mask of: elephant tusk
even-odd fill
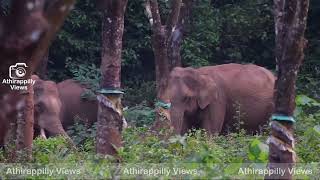
[[[128,124],[125,118],[124,117],[122,118],[123,124],[123,129],[126,129],[128,126]]]
[[[47,139],[45,132],[45,131],[42,127],[40,130],[40,137],[44,139]]]

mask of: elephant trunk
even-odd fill
[[[172,109],[170,113],[171,120],[174,130],[176,134],[180,134],[182,135],[184,133],[182,128],[183,124],[184,116],[183,118],[184,112],[184,111],[173,109]]]

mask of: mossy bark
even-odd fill
[[[127,0],[101,0],[97,2],[103,14],[102,25],[102,41],[101,66],[100,68],[102,76],[100,87],[103,89],[120,89],[121,85],[121,66],[122,44],[122,40],[124,28],[124,16],[127,4]],[[123,121],[121,101],[121,94],[99,94],[98,99],[99,103],[98,108],[98,112],[96,144],[96,153],[103,155],[116,155],[117,153],[116,149],[122,146],[122,136],[121,136]]]
[[[275,114],[279,114],[285,116],[293,116],[295,105],[295,90],[298,71],[304,58],[304,49],[306,45],[306,41],[304,35],[306,27],[308,10],[309,4],[309,0],[293,0],[289,1],[281,0],[274,0],[275,8],[275,20],[276,42],[276,57],[278,76],[275,86],[274,100],[275,104]],[[269,168],[281,168],[286,170],[283,178],[278,175],[267,176],[266,179],[292,179],[292,174],[289,173],[288,169],[293,167],[296,160],[296,156],[294,149],[293,123],[288,121],[271,121],[271,134],[269,140]]]

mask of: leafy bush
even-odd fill
[[[269,149],[267,145],[263,143],[258,139],[253,139],[249,147],[248,156],[250,160],[254,162],[258,162],[267,163],[268,161]]]
[[[302,162],[308,162],[306,163],[316,162],[320,162],[320,125],[316,125],[318,126],[311,127],[306,130],[303,136],[300,136],[299,135],[297,144],[298,144],[297,148],[297,152],[298,156]]]
[[[65,162],[76,162],[75,159],[80,158],[73,154],[71,149],[72,149],[64,137],[57,137],[55,138],[50,138],[47,140],[42,139],[44,138],[38,138],[34,140],[33,147],[33,162],[46,164],[48,163],[61,162],[62,158]]]
[[[149,126],[154,122],[155,116],[155,110],[152,108],[145,106],[145,104],[141,104],[127,109],[124,111],[124,114],[125,118],[129,123],[138,127],[145,126]]]
[[[145,103],[145,105],[150,106],[152,106],[156,98],[156,87],[155,82],[151,81],[147,82],[141,82],[135,81],[133,82],[128,82],[125,87],[124,104],[128,106],[134,106],[138,104]]]
[[[88,125],[83,123],[79,120],[76,120],[74,125],[69,127],[67,131],[68,134],[73,141],[76,146],[85,151],[92,151],[94,150],[96,133],[97,128],[95,123],[91,126]]]
[[[72,72],[73,76],[73,78],[82,84],[86,85],[91,89],[94,91],[98,90],[100,86],[99,86],[101,79],[101,73],[100,69],[93,64],[89,65],[85,64],[77,65],[74,64],[69,61],[67,61],[67,63],[66,67]]]
[[[320,76],[320,69],[317,75],[308,74],[311,72],[307,72],[299,75],[298,78],[297,86],[298,88],[298,93],[300,94],[304,94],[308,96],[313,97],[318,100],[320,100],[320,88],[319,90],[320,82],[319,78]]]
[[[151,122],[153,118],[154,111],[143,104],[128,109],[125,113],[127,120],[134,125],[124,130],[123,135],[123,142],[124,146],[118,149],[118,157],[121,163],[121,166],[114,164],[118,161],[113,157],[95,155],[95,142],[96,126],[88,127],[78,122],[67,131],[79,149],[73,150],[63,137],[51,138],[44,140],[39,138],[34,141],[33,158],[32,162],[41,164],[41,166],[46,166],[50,163],[58,166],[62,165],[67,168],[74,168],[76,164],[80,166],[85,177],[89,179],[95,178],[108,179],[116,176],[120,178],[136,178],[139,176],[129,176],[123,174],[123,168],[134,166],[139,168],[162,167],[193,169],[203,173],[192,175],[175,175],[169,176],[161,175],[155,177],[160,178],[173,178],[184,179],[188,178],[205,179],[209,178],[226,179],[248,178],[253,179],[262,178],[262,176],[238,176],[239,167],[265,167],[268,160],[268,146],[264,143],[266,140],[266,136],[257,135],[255,136],[248,135],[242,130],[222,136],[209,136],[204,130],[191,130],[183,136],[177,135],[162,139],[148,130],[147,124]],[[311,164],[311,162],[320,162],[319,156],[320,152],[320,130],[318,101],[304,95],[299,95],[296,100],[298,109],[296,113],[297,123],[297,144],[295,149],[298,156],[298,163],[308,163],[312,169],[318,168],[317,164]],[[56,178],[65,178],[63,175]],[[38,178],[45,178],[48,176],[42,176]],[[312,177],[317,177],[314,173]]]
[[[320,103],[314,99],[311,98],[305,95],[298,95],[296,99],[296,104],[297,106],[295,112],[295,118],[297,119],[296,128],[296,132],[298,136],[303,136],[306,130],[320,124]]]
[[[319,157],[320,151],[320,103],[316,100],[305,95],[298,95],[296,99],[296,103],[297,107],[295,112],[295,116],[297,120],[296,128],[297,152],[298,156],[302,162],[320,162],[320,155]]]

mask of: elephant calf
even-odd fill
[[[186,133],[188,129],[195,128],[201,128],[206,130],[209,134],[229,132],[235,130],[235,126],[241,125],[240,127],[251,133],[256,132],[260,127],[266,123],[273,110],[273,96],[275,77],[268,69],[251,64],[247,65],[235,64],[226,64],[222,65],[202,67],[198,69],[177,67],[170,74],[167,87],[162,95],[161,99],[168,103],[171,103],[171,109],[169,109],[170,119],[176,133],[181,134]]]

